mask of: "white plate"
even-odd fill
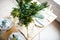
[[[12,27],[11,24],[12,26],[12,21],[10,19],[6,18],[1,18],[0,21],[0,29],[3,31],[8,30]],[[2,21],[6,21],[6,26],[4,26],[2,25]]]
[[[13,36],[13,35],[19,40],[25,40],[24,36],[19,32],[14,32],[9,36],[8,40],[12,40]]]

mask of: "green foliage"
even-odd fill
[[[37,2],[35,2],[31,3],[32,0],[16,0],[18,4],[19,7],[18,8],[14,8],[11,13],[12,16],[14,17],[18,17],[19,19],[19,23],[21,23],[21,24],[26,26],[27,28],[28,24],[32,21],[32,16],[33,16],[39,11],[47,7],[48,7],[47,4],[47,2],[42,3],[38,5]]]
[[[47,2],[43,2],[45,3],[41,3],[40,8],[38,9],[42,10],[44,8],[48,7],[47,4]]]
[[[19,11],[19,9],[15,8],[14,8],[11,13],[12,16],[13,14],[13,17],[18,17]]]
[[[14,40],[18,40],[18,38],[16,38],[16,37],[13,33],[13,36]]]
[[[2,22],[3,27],[4,26],[6,25],[6,21],[4,19]]]
[[[32,1],[33,0],[24,0],[26,4],[27,3],[28,3]]]

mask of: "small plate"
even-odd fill
[[[12,26],[10,25],[12,25],[12,21],[10,19],[6,18],[1,18],[0,21],[0,30],[3,31],[9,30]],[[2,21],[6,22],[5,26],[2,25]]]

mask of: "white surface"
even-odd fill
[[[33,38],[33,40],[59,40],[59,31],[57,30],[57,28],[54,28],[57,27],[58,24],[55,22],[47,26],[45,29],[41,31],[40,34],[38,34]],[[40,35],[40,36],[39,36]],[[40,37],[40,38],[39,38]]]
[[[59,6],[60,4],[60,0],[54,0],[54,2],[56,2]]]
[[[52,4],[53,8],[51,9],[53,9],[55,14],[57,15],[57,19],[56,19],[59,23],[60,21],[60,0],[54,0],[49,2],[53,3]]]
[[[46,8],[40,11],[39,11],[37,16],[43,15],[41,16],[45,17],[43,19],[36,17],[36,19],[40,25],[44,26],[44,27],[48,25],[56,19],[58,17],[50,10],[50,6],[49,8]]]
[[[40,33],[40,40],[59,40],[59,35],[57,29],[56,30],[55,26],[51,25],[50,24],[47,28]]]
[[[60,0],[49,0],[49,2],[48,0],[49,4],[53,5],[52,6],[51,10],[52,8],[55,15],[56,14],[57,15],[57,19],[56,19],[59,23],[60,21],[60,7],[59,3],[60,5]]]
[[[30,35],[29,36],[30,36],[30,38],[33,38],[36,34],[39,33],[40,31],[47,27],[48,25],[56,19],[57,16],[53,14],[54,13],[47,8],[41,11],[39,11],[40,15],[42,14],[44,17],[43,19],[41,19],[40,18],[38,19],[38,18],[35,18],[36,20],[34,20],[34,24],[29,25],[29,27],[28,27],[29,30],[28,30]],[[34,24],[37,24],[39,27],[35,26]],[[36,20],[38,20],[36,21]],[[37,22],[37,21],[39,21]],[[33,25],[31,26],[31,25]],[[35,34],[33,35],[33,34]],[[41,26],[41,27],[40,26]],[[40,28],[39,27],[40,27]]]
[[[6,15],[9,16],[13,7],[15,6],[14,3],[13,3],[9,0],[0,0],[0,18],[6,16]]]
[[[54,2],[54,0],[39,0],[39,2],[45,2],[45,1],[48,1],[49,4],[52,5],[52,8],[51,9],[53,10],[53,13],[57,15],[57,19],[56,19],[58,22],[60,22],[60,5],[55,2]],[[58,1],[58,0],[55,0],[55,1]],[[60,1],[60,0],[59,1]]]

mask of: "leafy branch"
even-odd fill
[[[19,23],[21,23],[21,24],[26,26],[27,27],[29,23],[33,21],[32,16],[35,16],[33,15],[37,14],[37,12],[47,7],[48,7],[47,2],[42,3],[38,5],[37,2],[32,2],[34,3],[30,2],[33,0],[16,0],[17,4],[18,2],[18,7],[13,9],[11,13],[11,14],[14,18],[17,17],[19,18]]]

